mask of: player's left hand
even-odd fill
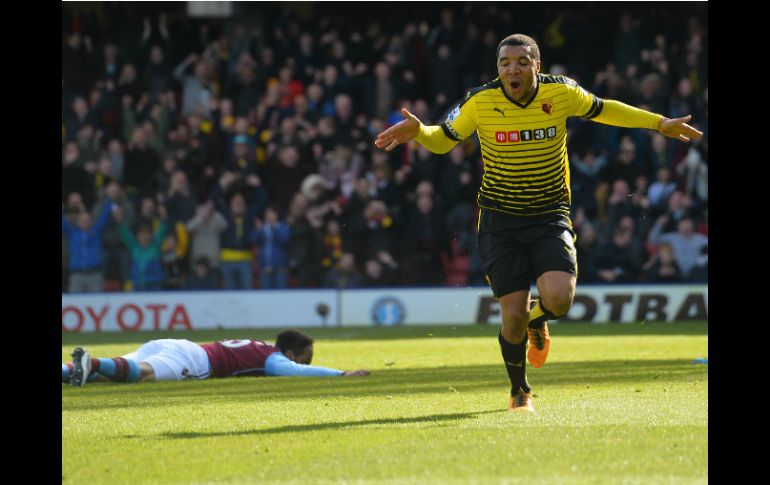
[[[687,124],[691,119],[692,115],[688,115],[680,118],[665,118],[659,123],[658,131],[662,134],[668,137],[677,139],[684,142],[688,142],[692,139],[698,139],[702,137],[703,133],[700,131]]]
[[[367,370],[356,370],[354,371],[344,371],[343,376],[348,377],[367,376],[371,373]]]
[[[402,108],[401,112],[405,119],[396,124],[379,134],[375,141],[375,145],[379,148],[384,149],[389,152],[399,145],[415,138],[419,134],[420,121],[416,116],[409,112],[406,108]]]

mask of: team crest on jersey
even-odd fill
[[[455,121],[460,114],[460,108],[461,107],[457,106],[450,112],[447,118],[450,121]]]
[[[554,107],[553,105],[553,101],[551,98],[544,100],[541,101],[541,108],[546,114],[551,115],[553,111]]]

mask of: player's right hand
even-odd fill
[[[386,151],[390,151],[399,145],[415,138],[419,132],[420,120],[405,108],[402,108],[401,112],[406,119],[396,124],[379,134],[375,141],[375,145],[379,148],[384,148]]]

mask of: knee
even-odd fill
[[[545,308],[558,318],[566,315],[572,305],[574,297],[574,291],[566,291],[555,294],[544,294],[540,296],[541,301]]]
[[[142,362],[139,364],[140,372],[139,382],[155,381],[156,379],[155,373],[153,368],[146,362]]]
[[[503,326],[513,331],[525,329],[528,323],[529,318],[528,311],[523,307],[512,307],[503,307],[502,312]]]
[[[503,306],[502,311],[502,317],[504,322],[509,323],[518,323],[523,322],[526,324],[528,320],[528,309],[524,306],[518,306],[510,305],[508,306]]]

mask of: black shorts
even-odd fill
[[[483,270],[496,298],[518,291],[529,289],[539,276],[548,271],[562,271],[577,276],[577,265],[575,245],[575,236],[568,217],[560,214],[531,217],[518,217],[482,208],[480,215],[478,242]]]

